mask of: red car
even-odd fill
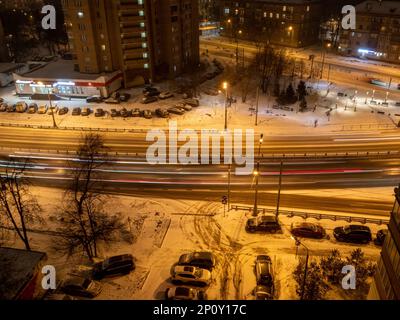
[[[291,232],[294,236],[299,237],[313,238],[320,239],[324,238],[326,234],[324,228],[317,224],[310,223],[306,222],[301,222],[297,223],[293,223],[291,226]]]

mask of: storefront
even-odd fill
[[[14,73],[13,76],[15,83],[16,94],[22,96],[28,96],[54,94],[61,97],[70,98],[85,98],[94,95],[99,95],[103,97],[107,97],[113,92],[119,89],[122,85],[123,78],[122,73],[118,71],[112,73],[93,75],[95,74],[84,74],[72,71],[62,73],[63,68],[58,68],[57,62],[53,62],[38,70],[28,73],[22,75]],[[57,73],[57,78],[52,75]]]

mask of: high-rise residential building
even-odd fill
[[[69,41],[77,71],[84,73],[99,73],[119,70],[123,72],[124,83],[125,87],[134,86],[153,79],[166,78],[172,78],[198,65],[199,55],[198,4],[196,0],[62,0]]]
[[[381,257],[378,263],[377,269],[374,276],[374,280],[370,288],[368,299],[381,300],[400,300],[400,185],[399,188],[395,188],[395,200],[388,228],[388,233],[385,237],[381,253]]]
[[[293,47],[302,47],[317,43],[319,35],[322,5],[320,0],[222,0],[221,9],[221,23],[223,30],[223,35],[237,39],[243,39],[262,42],[268,42],[274,45]]]
[[[373,1],[372,0],[362,2],[356,6],[356,30],[342,30],[340,37],[340,41],[339,52],[348,55],[352,55],[390,62],[396,63],[400,63],[400,1]]]

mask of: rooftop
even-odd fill
[[[42,67],[30,72],[24,73],[23,77],[26,78],[46,80],[50,80],[50,81],[55,79],[59,81],[78,80],[95,80],[101,77],[108,77],[116,73],[107,73],[93,74],[81,73],[74,70],[74,60],[67,60],[59,59],[59,60],[46,64]]]
[[[41,252],[22,250],[23,249],[5,248],[0,248],[0,300],[12,300],[16,298],[26,285],[32,278],[39,263],[46,258],[46,254]]]
[[[356,6],[357,12],[366,13],[376,14],[400,16],[400,2],[398,1],[383,1],[379,2],[375,0],[369,0],[361,3]]]
[[[24,66],[23,64],[17,63],[0,63],[0,73],[6,73],[14,71]]]

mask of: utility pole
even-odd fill
[[[229,164],[228,169],[228,200],[227,198],[228,202],[228,213],[230,210],[230,194],[231,178],[231,164]]]
[[[329,64],[328,73],[327,80],[329,83],[330,78],[331,68],[331,64]]]
[[[283,161],[281,161],[280,166],[279,182],[279,186],[277,200],[276,214],[276,218],[278,218],[279,215],[280,203],[281,190],[282,180],[283,163]]]
[[[52,91],[50,90],[48,90],[48,96],[50,108],[53,122],[53,128],[57,128],[57,125],[55,120],[54,111],[52,105],[51,95],[50,92],[52,93]]]
[[[254,174],[255,178],[255,194],[254,201],[253,216],[255,216],[255,218],[258,214],[258,185],[260,172],[259,171],[260,167],[260,163],[258,160],[256,169],[253,174]]]
[[[309,255],[309,251],[307,247],[303,244],[301,243],[306,249],[306,258],[304,271],[302,287],[301,294],[301,300],[304,300],[305,289],[306,281],[308,273],[308,267]]]

